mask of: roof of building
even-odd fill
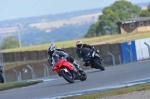
[[[150,17],[138,17],[140,18],[135,18],[124,20],[123,20],[117,23],[122,24],[126,24],[136,22],[146,21],[150,21]]]

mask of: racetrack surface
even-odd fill
[[[140,79],[149,78],[150,76],[150,61],[144,61],[142,62],[138,62],[121,65],[117,66],[112,66],[108,67],[107,66],[105,71],[102,71],[95,69],[88,70],[86,71],[87,75],[87,80],[85,81],[80,81],[78,80],[74,82],[76,83],[71,84],[66,81],[62,78],[57,76],[53,76],[57,78],[58,79],[50,81],[41,83],[39,84],[26,87],[19,88],[2,91],[0,91],[0,99],[44,99],[45,98],[49,99],[54,96],[65,94],[73,92],[81,91],[95,88],[102,87],[112,86],[117,84],[121,84],[122,83],[136,80]]]

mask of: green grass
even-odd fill
[[[22,87],[31,85],[43,82],[41,81],[32,81],[30,82],[12,82],[4,83],[0,83],[0,91],[9,89]]]
[[[120,88],[111,90],[103,91],[94,93],[86,94],[80,96],[76,96],[64,98],[62,99],[93,99],[100,98],[106,96],[110,96],[120,94],[122,94],[134,91],[138,91],[150,89],[150,83],[146,83],[146,84],[137,85],[129,87]],[[100,42],[104,42],[106,43],[110,41],[111,40],[115,40],[110,42],[113,43],[115,43],[122,42],[130,40],[134,40],[144,38],[150,37],[150,32],[146,32],[144,33],[136,33],[120,34],[108,35],[100,37],[89,38],[79,39],[84,43],[93,44],[91,43]],[[49,48],[50,43],[48,44],[46,44],[33,46],[18,48],[3,50],[3,52],[10,52],[25,51],[42,50],[47,50],[48,46]],[[34,82],[12,82],[8,83],[0,84],[0,90],[4,90],[19,87],[26,86],[38,83],[40,82],[32,81]],[[71,41],[55,42],[55,45],[58,47],[64,48],[67,47],[75,47],[75,42],[78,40],[69,40]],[[35,61],[27,61],[23,62],[20,62],[4,63],[5,69],[6,70],[16,67],[22,64],[37,62]],[[118,41],[118,38],[122,38],[120,39]],[[45,60],[40,60],[43,61]]]
[[[147,32],[143,33],[135,33],[121,34],[107,35],[99,37],[87,38],[79,39],[84,43],[90,44],[98,42],[102,43],[100,42],[109,43],[107,42],[111,43],[110,42],[112,43],[116,43],[130,40],[134,40],[142,38],[150,37],[150,32]],[[25,51],[42,50],[47,50],[51,43],[46,44],[39,45],[24,47],[20,48],[16,48],[10,49],[2,50],[2,52],[10,52]],[[68,40],[70,41],[55,42],[53,43],[58,47],[64,48],[69,47],[75,47],[75,44],[77,40]],[[115,40],[113,41],[110,40]]]
[[[144,84],[140,84],[132,86],[120,88],[108,90],[98,92],[86,94],[81,95],[77,96],[68,97],[62,98],[60,99],[99,99],[103,97],[110,96],[119,95],[120,94],[124,94],[135,91],[149,90],[150,88],[150,83],[146,83]]]
[[[98,42],[103,43],[109,43],[107,42],[115,43],[122,42],[130,40],[134,40],[143,38],[150,37],[150,32],[146,32],[142,33],[136,33],[120,34],[108,35],[100,37],[87,38],[81,39],[83,43],[93,44]],[[25,51],[41,50],[47,50],[48,46],[49,48],[50,43],[48,44],[39,45],[26,47],[11,49],[3,50],[3,52],[10,52]],[[8,70],[21,65],[24,64],[38,62],[36,61],[30,60],[32,61],[13,62],[5,63],[4,64],[4,69],[7,70]],[[71,40],[69,41],[55,42],[55,45],[58,47],[62,47],[60,48],[67,47],[75,47],[75,42],[78,40]],[[40,62],[42,61],[46,61],[44,60],[40,60]],[[39,60],[38,61],[39,63]]]
[[[7,62],[3,64],[4,66],[4,70],[6,71],[13,68],[17,67],[21,65],[26,64],[34,63],[47,61],[46,58],[45,60],[41,60],[35,61],[37,60],[24,61],[11,62]]]

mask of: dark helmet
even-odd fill
[[[79,49],[82,45],[82,43],[79,39],[76,43],[76,45]]]
[[[53,44],[51,44],[47,51],[49,55],[52,55],[54,53],[55,49],[55,45]]]

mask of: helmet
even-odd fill
[[[55,49],[55,45],[53,44],[51,44],[47,51],[48,53],[48,54],[52,56],[53,52],[54,54]]]
[[[81,41],[78,41],[77,40],[76,45],[79,49],[82,45],[82,42]]]

